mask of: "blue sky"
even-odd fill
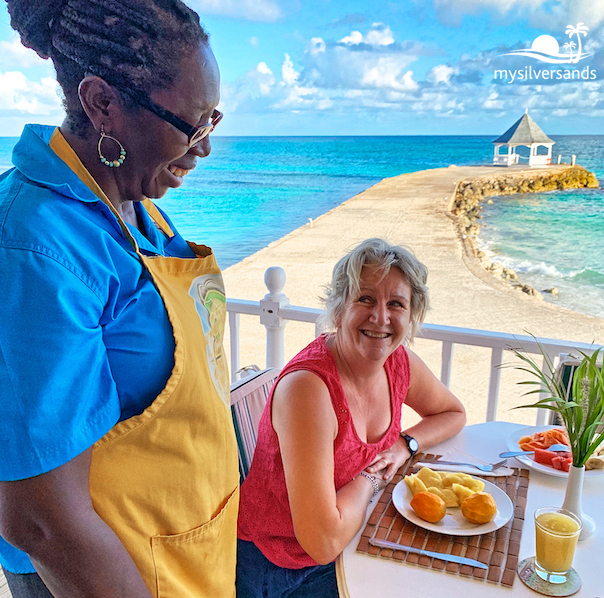
[[[333,0],[189,0],[208,30],[222,72],[222,109],[226,115],[216,135],[402,135],[501,134],[527,110],[548,134],[604,134],[604,0]],[[32,51],[22,48],[10,27],[5,2],[0,5],[0,136],[17,136],[26,122],[60,124],[63,114],[50,61],[42,61]],[[543,35],[556,39],[562,53],[564,44],[581,41],[583,52],[590,55],[573,64],[548,64],[532,57],[504,56],[507,52],[530,47],[535,39]],[[495,71],[526,72],[528,68],[539,71],[564,68],[583,72],[584,79],[523,80],[495,78]],[[566,35],[567,26],[582,23],[588,29],[582,34]]]

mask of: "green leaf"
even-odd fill
[[[534,394],[547,395],[532,404],[518,406],[513,409],[538,408],[556,412],[560,415],[565,425],[570,441],[574,466],[582,466],[604,439],[604,432],[602,428],[604,417],[604,373],[597,363],[602,350],[598,347],[591,355],[581,352],[580,362],[573,374],[572,383],[566,388],[552,359],[544,349],[542,344],[533,336],[544,361],[543,369],[532,357],[521,351],[512,348],[512,353],[523,363],[513,367],[530,375],[533,379],[523,380],[518,384],[538,386],[538,388],[526,391],[523,396]]]

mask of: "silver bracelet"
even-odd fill
[[[379,493],[380,489],[377,481],[375,477],[371,475],[364,471],[360,471],[360,475],[364,477],[370,481],[373,487],[373,493],[371,499],[372,501],[378,493]]]

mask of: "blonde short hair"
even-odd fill
[[[411,249],[401,246],[391,245],[381,238],[371,238],[362,242],[337,262],[333,270],[331,283],[325,287],[325,295],[322,299],[325,305],[325,313],[320,320],[324,329],[335,329],[347,299],[360,291],[360,280],[363,267],[367,266],[375,268],[386,276],[392,267],[398,268],[411,289],[410,325],[407,341],[411,341],[420,330],[429,306],[428,289],[426,285],[428,272],[426,266],[417,259]]]

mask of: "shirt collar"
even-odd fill
[[[18,170],[31,181],[38,183],[63,195],[74,199],[86,202],[95,202],[100,200],[78,177],[73,171],[50,147],[49,143],[56,130],[60,134],[57,127],[30,124],[25,127],[20,139],[13,150],[13,163]]]

